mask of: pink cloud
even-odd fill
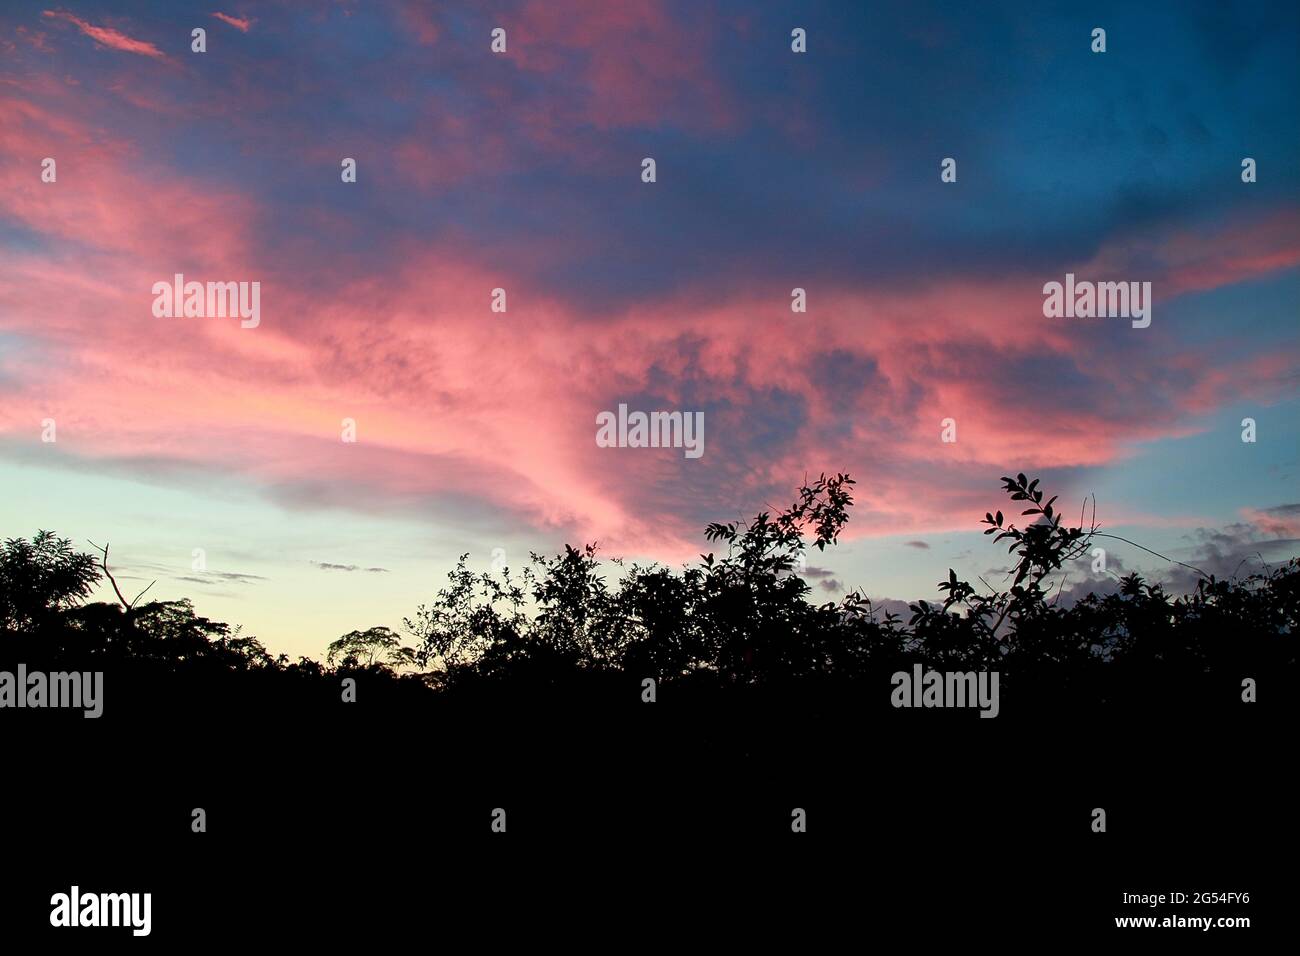
[[[1300,265],[1300,218],[1294,208],[1283,208],[1258,218],[1231,223],[1217,230],[1186,230],[1163,236],[1139,236],[1125,241],[1108,243],[1087,267],[1095,273],[1118,273],[1131,261],[1144,260],[1163,265],[1163,270],[1151,278],[1158,283],[1158,291],[1164,301],[1183,294],[1201,291],[1253,278]]]
[[[45,17],[64,20],[73,24],[85,34],[104,46],[122,51],[165,60],[167,56],[153,44],[145,41],[135,39],[115,29],[93,25],[66,11],[51,11],[47,10],[42,12]]]
[[[245,33],[249,32],[253,21],[249,19],[240,18],[220,12],[213,12],[212,16]]]
[[[695,396],[738,409],[713,420],[705,439],[728,482],[725,497],[766,494],[807,470],[847,468],[866,478],[857,497],[871,534],[966,527],[987,504],[987,477],[1010,460],[1031,460],[1042,466],[1108,463],[1126,442],[1179,429],[1177,409],[1137,423],[1083,408],[1065,419],[1021,420],[990,396],[977,375],[958,377],[908,400],[908,391],[932,371],[936,358],[889,346],[869,351],[883,378],[846,410],[816,390],[812,371],[797,361],[804,333],[795,324],[766,321],[763,348],[756,347],[751,331],[766,307],[751,298],[706,311],[649,303],[612,327],[578,327],[564,306],[535,289],[514,288],[511,318],[491,317],[486,307],[495,275],[448,247],[404,250],[382,281],[358,278],[325,303],[295,282],[267,286],[263,303],[276,302],[256,334],[206,319],[160,323],[148,316],[146,296],[121,291],[144,286],[150,275],[120,273],[88,287],[57,274],[28,273],[29,303],[4,302],[14,314],[29,314],[58,289],[71,315],[101,312],[117,317],[54,390],[97,454],[162,454],[197,463],[216,462],[279,488],[320,475],[349,489],[357,502],[407,502],[454,493],[485,499],[541,528],[559,528],[618,547],[675,555],[689,553],[699,529],[688,519],[665,527],[659,496],[674,494],[686,466],[677,452],[639,454],[594,447],[594,415],[625,395],[646,391],[648,368],[680,384],[692,361],[677,350],[684,333],[703,336],[698,364],[711,370]],[[748,446],[750,393],[775,389],[801,396],[808,406],[808,427],[773,451]],[[847,298],[831,305],[823,333],[829,346],[860,349],[862,302]],[[1259,364],[1252,362],[1205,386],[1220,395],[1256,378]],[[954,447],[937,442],[942,411],[960,419],[963,439]],[[339,419],[356,418],[363,441],[355,448],[338,442]],[[864,331],[889,328],[895,303],[883,297],[871,306],[881,316]],[[846,417],[859,423],[839,438],[818,434],[818,428]],[[667,407],[685,407],[691,397],[678,386],[660,390]],[[961,349],[959,336],[930,342],[931,351]],[[948,314],[969,306],[969,298],[954,288]]]
[[[125,255],[139,263],[161,266],[181,248],[198,261],[227,262],[233,257],[235,237],[246,225],[252,210],[248,201],[237,195],[217,193],[190,185],[182,178],[153,171],[131,143],[82,125],[69,116],[42,109],[22,99],[0,95],[0,149],[11,155],[29,154],[31,141],[42,144],[39,156],[49,155],[57,159],[59,179],[56,185],[45,184],[15,163],[0,167],[0,212],[51,238],[72,240],[108,254]]]
[[[1268,509],[1244,509],[1242,513],[1243,519],[1253,525],[1262,536],[1285,540],[1300,539],[1300,504],[1292,503]]]
[[[690,125],[724,128],[734,124],[735,107],[710,62],[710,28],[700,21],[685,30],[660,0],[646,0],[596,5],[568,0],[528,0],[518,14],[507,22],[510,60],[526,71],[565,82],[570,93],[547,103],[547,113],[560,107],[599,128],[662,124],[667,119]],[[545,125],[541,115],[536,124]]]
[[[74,112],[0,93],[0,155],[36,158],[0,165],[0,215],[42,237],[41,251],[9,250],[0,279],[0,331],[34,343],[50,361],[0,374],[0,433],[34,441],[41,418],[58,419],[61,449],[89,459],[171,460],[256,481],[282,501],[308,506],[417,509],[434,500],[473,500],[527,524],[623,551],[684,559],[697,550],[701,514],[725,519],[738,507],[780,505],[804,472],[850,470],[860,479],[854,536],[963,529],[992,504],[989,482],[1011,466],[1066,469],[1111,464],[1141,441],[1191,433],[1195,416],[1245,394],[1266,402],[1286,391],[1297,348],[1229,359],[1159,332],[1170,298],[1294,267],[1298,216],[1293,208],[1196,236],[1175,232],[1109,244],[1076,270],[1127,273],[1135,256],[1158,265],[1156,325],[1117,342],[1103,328],[1042,321],[1041,277],[943,278],[920,290],[827,285],[816,290],[808,320],[789,312],[788,291],[756,278],[719,300],[711,289],[683,288],[590,323],[561,294],[521,280],[507,281],[511,309],[504,317],[488,311],[489,290],[503,283],[500,263],[457,238],[395,241],[374,269],[332,260],[328,295],[309,244],[267,249],[258,232],[267,210],[230,187],[156,168],[133,144]],[[601,449],[594,444],[595,415],[639,395],[670,409],[707,408],[704,459],[686,462],[678,449]],[[219,319],[155,319],[150,312],[151,284],[178,271],[197,279],[262,281],[262,326],[253,331]],[[60,156],[58,185],[41,184],[36,163],[42,155]],[[341,213],[316,213],[313,229],[362,228]],[[939,442],[940,421],[958,421],[957,444]],[[358,444],[339,441],[340,421],[357,420]],[[1117,348],[1147,353],[1148,360],[1116,362]],[[1209,251],[1226,245],[1232,254],[1213,261]],[[450,119],[440,135],[466,134]]]
[[[40,31],[32,31],[23,26],[19,25],[15,31],[18,36],[37,50],[44,53],[54,53],[53,48],[47,43],[47,34]]]

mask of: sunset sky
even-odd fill
[[[0,537],[46,530],[110,546],[122,585],[160,599],[192,597],[199,613],[242,625],[274,651],[315,656],[346,630],[400,623],[435,593],[462,552],[476,569],[595,540],[604,554],[679,564],[706,550],[703,525],[789,504],[803,476],[848,471],[858,480],[853,518],[837,550],[809,558],[816,601],[859,588],[873,598],[932,599],[949,566],[972,578],[1004,569],[1005,550],[978,533],[983,512],[1002,507],[1001,474],[1036,474],[1069,512],[1094,492],[1103,528],[1220,575],[1300,553],[1300,126],[1296,4],[852,4],[597,2],[37,3],[0,6]],[[1043,285],[1065,277],[1152,282],[1152,322],[1043,317]],[[243,330],[237,318],[155,318],[151,287],[179,273],[198,281],[260,281],[261,325]],[[704,450],[596,447],[596,415],[628,408],[704,412]],[[1110,566],[1189,580],[1155,557],[1115,542]],[[1068,587],[1113,587],[1082,564]],[[1090,51],[1092,28],[1107,29],[1107,52]],[[206,29],[207,53],[191,53],[192,28]],[[342,158],[357,159],[357,183],[341,181]],[[940,182],[943,158],[957,159],[957,182]],[[790,311],[794,287],[807,289],[807,313]],[[793,28],[806,29],[808,53],[791,52]],[[507,30],[507,52],[490,51],[493,28]],[[1258,182],[1242,183],[1244,157],[1257,160]],[[507,313],[489,309],[496,287],[507,290]],[[643,157],[656,159],[657,182],[642,182]],[[940,441],[943,419],[956,420],[957,442]],[[342,419],[356,420],[357,442],[341,441]],[[1256,419],[1257,442],[1240,440],[1245,417]],[[56,159],[57,181],[42,182],[43,158]]]

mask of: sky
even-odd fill
[[[837,548],[808,558],[814,600],[835,600],[855,587],[876,600],[932,599],[950,567],[972,579],[1006,570],[1006,552],[979,533],[983,513],[1003,506],[1001,475],[1036,475],[1068,512],[1093,495],[1102,529],[1218,575],[1259,570],[1300,552],[1300,126],[1295,105],[1300,14],[1293,3],[1029,3],[499,2],[13,3],[0,6],[0,537],[49,531],[104,545],[124,590],[192,600],[200,614],[240,625],[276,652],[314,655],[350,629],[401,624],[436,593],[461,553],[476,571],[595,541],[604,555],[679,565],[706,551],[703,526],[789,505],[803,478],[846,471],[856,479],[854,515]],[[597,445],[598,414],[627,408],[704,414],[704,452]],[[1044,284],[1079,280],[1151,282],[1151,321],[1044,316]],[[186,280],[260,283],[260,323],[247,329],[237,316],[156,316],[154,283]],[[1072,568],[1067,594],[1114,588],[1115,574],[1135,570],[1190,588],[1187,569],[1111,540],[1107,574]]]

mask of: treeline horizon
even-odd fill
[[[998,671],[1003,697],[1022,711],[1107,706],[1146,713],[1167,705],[1187,709],[1240,705],[1242,685],[1295,664],[1294,636],[1300,612],[1300,557],[1270,571],[1223,580],[1204,574],[1190,594],[1174,596],[1135,572],[1121,578],[1117,592],[1062,603],[1052,577],[1088,554],[1102,533],[1096,521],[1071,525],[1025,474],[1002,478],[1003,490],[1031,522],[1021,528],[1000,511],[987,513],[981,523],[1015,560],[1006,590],[960,580],[952,569],[939,584],[942,600],[912,602],[906,621],[854,590],[837,602],[814,604],[799,560],[809,549],[833,547],[850,517],[853,478],[841,473],[802,486],[793,505],[778,514],[763,511],[746,523],[712,523],[704,531],[714,551],[682,570],[610,560],[624,571],[614,586],[605,581],[592,544],[549,557],[535,554],[520,572],[472,573],[463,554],[444,589],[404,621],[405,636],[384,626],[349,632],[327,646],[324,660],[273,654],[238,627],[198,615],[190,600],[128,601],[111,575],[108,546],[90,555],[49,531],[0,543],[0,668],[19,662],[52,670],[110,670],[150,701],[193,702],[236,689],[247,702],[278,706],[290,698],[337,702],[340,679],[351,677],[369,702],[417,706],[420,700],[477,701],[521,700],[562,691],[571,702],[643,700],[647,679],[659,695],[704,701],[745,697],[817,704],[861,700],[868,708],[887,706],[883,679],[916,666],[943,671]],[[113,586],[118,603],[86,601],[101,579]]]

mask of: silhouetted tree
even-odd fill
[[[402,645],[398,634],[385,627],[373,627],[363,631],[354,630],[334,641],[328,646],[326,664],[331,667],[340,666],[344,668],[384,668],[394,671],[415,664],[415,655],[413,650]]]
[[[50,531],[39,531],[30,541],[20,538],[12,538],[0,543],[0,630],[11,633],[39,631],[60,613],[76,606],[88,596],[100,577],[93,556],[74,551],[70,540],[58,538]]]
[[[1117,593],[1058,602],[1065,573],[1103,533],[1093,518],[1070,525],[1035,479],[1003,477],[1003,490],[1031,522],[1023,528],[999,511],[986,513],[983,523],[1014,559],[1005,590],[960,580],[952,569],[940,584],[941,603],[915,602],[909,621],[879,611],[860,591],[823,605],[811,603],[800,556],[836,544],[853,503],[850,476],[822,477],[800,488],[796,502],[779,513],[762,512],[746,523],[712,523],[704,535],[719,548],[680,570],[613,561],[618,579],[607,580],[593,544],[549,558],[533,554],[522,571],[469,572],[464,554],[433,601],[404,621],[415,649],[385,626],[349,632],[328,645],[325,663],[272,656],[256,638],[197,614],[189,601],[127,601],[113,582],[119,603],[83,603],[101,574],[110,577],[107,546],[98,561],[48,532],[0,544],[0,658],[122,664],[141,674],[185,677],[213,687],[234,681],[244,690],[335,699],[338,671],[352,672],[408,701],[432,693],[564,693],[594,702],[610,688],[648,677],[705,697],[726,694],[792,694],[815,707],[837,688],[854,700],[866,682],[918,662],[939,669],[999,669],[1005,693],[1049,705],[1139,700],[1154,683],[1191,695],[1207,678],[1248,676],[1295,664],[1293,637],[1300,619],[1300,558],[1270,572],[1224,581],[1204,574],[1191,595],[1175,597],[1135,574],[1124,578]]]

